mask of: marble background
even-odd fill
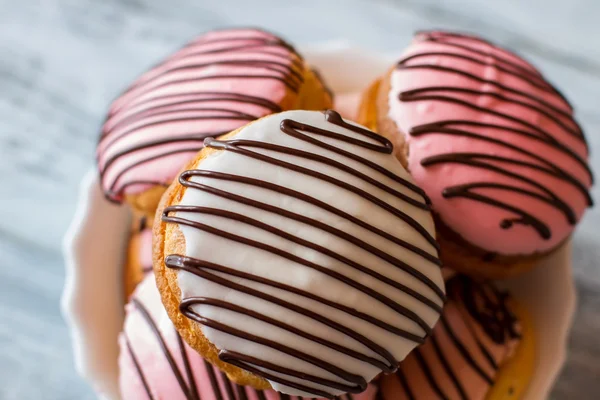
[[[0,0],[0,177],[1,181],[0,256],[0,400],[52,399],[93,399],[91,389],[75,375],[68,335],[58,307],[64,276],[60,242],[73,213],[79,179],[93,164],[94,148],[103,113],[111,99],[135,76],[198,33],[211,28],[235,25],[257,25],[279,33],[298,45],[340,38],[377,51],[399,51],[407,44],[414,30],[435,27],[452,28],[479,33],[528,57],[572,99],[591,144],[593,168],[599,172],[600,128],[600,48],[599,3],[592,0],[548,1],[407,0],[271,1],[131,0]],[[597,264],[600,253],[600,210],[590,209],[574,237],[574,272],[580,297],[567,364],[552,394],[553,399],[594,399],[600,397],[600,269]],[[593,197],[600,199],[598,184]]]

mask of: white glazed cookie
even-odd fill
[[[219,359],[266,379],[273,388],[286,394],[320,397],[361,392],[380,371],[393,372],[400,361],[430,333],[440,314],[445,297],[434,226],[426,196],[392,154],[393,147],[387,139],[343,119],[335,112],[290,111],[265,117],[220,140],[207,140],[203,151],[167,193],[162,205],[162,222],[157,217],[156,232],[179,232],[179,238],[164,233],[154,259],[160,289],[170,315],[188,342],[189,329],[181,329],[181,318],[192,322],[217,350]],[[178,294],[179,307],[170,307],[167,291]],[[178,248],[176,255],[160,249]],[[175,276],[166,286],[160,282]]]

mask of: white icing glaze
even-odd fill
[[[186,243],[186,255],[291,286],[362,312],[420,337],[425,335],[423,328],[368,294],[330,276],[266,251],[180,224]],[[421,234],[394,215],[357,194],[322,180],[230,151],[219,151],[201,161],[195,168],[250,177],[289,188],[324,202],[413,245],[436,257],[438,252]],[[179,205],[203,206],[239,213],[331,250],[416,291],[441,307],[442,301],[432,289],[402,270],[362,248],[318,228],[196,189],[187,187]],[[399,259],[422,273],[442,291],[444,287],[440,266],[372,232],[316,206],[292,197],[252,185],[194,176],[190,181],[204,184],[312,218],[351,235]],[[440,314],[406,293],[331,257],[253,226],[223,217],[179,211],[172,215],[216,227],[221,230],[268,244],[350,278],[414,312],[432,328]],[[380,355],[349,336],[311,318],[265,300],[218,284],[180,269],[177,279],[183,298],[202,297],[226,301],[262,314],[381,361],[386,362]],[[327,121],[322,112],[290,111],[267,117],[242,129],[234,139],[254,140],[307,151],[339,161],[420,202],[425,202],[419,194],[359,162],[283,133],[279,125],[286,118],[374,144],[374,140]],[[255,318],[215,306],[203,304],[192,306],[192,310],[203,317],[288,346],[318,358],[370,381],[381,371],[378,367]],[[310,310],[361,334],[385,349],[399,362],[415,347],[416,343],[350,314],[288,291],[211,270],[214,274]],[[435,238],[434,225],[429,211],[414,206],[360,178],[330,166],[306,159],[263,149],[251,148],[256,152],[312,169],[352,185],[405,212]],[[283,367],[348,384],[344,379],[320,367],[269,347],[204,326],[203,334],[219,348],[255,357]],[[410,176],[392,155],[378,152],[331,138],[309,134],[320,141],[348,151],[377,164],[412,183]],[[271,380],[274,389],[293,395],[316,396]],[[308,383],[312,387],[337,395],[344,392],[314,383]],[[296,378],[285,376],[289,381],[307,383]],[[273,375],[284,376],[277,372],[269,371]]]

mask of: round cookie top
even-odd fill
[[[126,309],[127,313],[123,331],[120,337],[119,380],[122,399],[129,399],[210,400],[304,400],[300,398],[292,399],[288,396],[283,396],[273,390],[259,390],[238,385],[229,381],[226,375],[208,363],[196,352],[184,343],[169,319],[163,306],[152,273],[139,285]],[[347,400],[373,400],[377,389],[373,384],[366,391]]]
[[[477,37],[445,32],[432,31],[418,33],[391,75],[391,89],[389,93],[389,116],[405,136],[408,144],[408,167],[415,180],[431,198],[434,210],[445,225],[468,242],[484,250],[508,255],[529,254],[548,251],[562,242],[573,230],[587,206],[592,204],[589,190],[593,180],[588,164],[588,151],[583,132],[573,117],[573,111],[567,100],[535,68],[518,56]]]
[[[197,38],[137,79],[130,88],[114,101],[104,124],[97,148],[97,158],[102,188],[109,199],[120,202],[126,194],[137,194],[157,185],[169,185],[183,165],[201,149],[204,138],[224,134],[267,114],[281,111],[281,103],[288,93],[298,92],[303,81],[303,61],[290,45],[272,34],[256,29],[230,29],[209,32]]]
[[[449,280],[446,287],[448,299],[441,317],[432,334],[423,345],[413,351],[401,364],[397,372],[383,377],[380,386],[382,398],[387,400],[430,399],[434,398],[483,400],[496,380],[499,368],[512,356],[521,338],[521,324],[508,306],[508,294],[499,291],[489,284],[479,284],[464,275],[457,275]]]
[[[166,254],[166,266],[178,271],[177,281],[181,294],[182,314],[200,324],[203,335],[219,349],[219,359],[263,377],[279,392],[310,397],[322,397],[361,392],[380,371],[393,372],[399,363],[415,346],[421,343],[439,318],[445,297],[434,227],[427,198],[392,153],[390,141],[356,124],[343,120],[335,110],[323,112],[293,111],[272,115],[250,124],[223,140],[207,140],[206,146],[217,151],[201,153],[193,168],[182,173],[178,179],[184,193],[163,210],[163,222],[177,225],[185,240],[176,254]],[[165,238],[176,243],[183,242],[175,237]]]

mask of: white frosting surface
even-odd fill
[[[186,256],[213,263],[291,286],[365,314],[420,337],[425,335],[425,330],[416,323],[367,293],[324,273],[274,253],[216,235],[180,223],[186,243]],[[220,172],[257,179],[297,191],[345,212],[436,257],[438,252],[422,235],[397,216],[359,195],[321,179],[230,151],[219,151],[201,161],[197,169]],[[187,187],[179,205],[202,206],[238,213],[339,254],[419,293],[441,307],[443,301],[430,287],[382,258],[336,235],[289,218],[200,190]],[[251,225],[220,216],[178,211],[171,214],[266,244],[343,275],[388,298],[419,316],[428,326],[433,327],[439,316],[438,312],[407,293],[326,254]],[[340,230],[402,261],[423,274],[443,291],[444,285],[440,267],[412,251],[325,209],[290,196],[248,184],[195,176],[190,180],[308,217]],[[385,359],[352,337],[316,320],[264,299],[221,285],[180,269],[177,279],[184,299],[202,297],[224,301],[240,306],[385,363]],[[378,145],[373,139],[327,121],[323,112],[289,111],[264,118],[241,130],[234,139],[252,140],[306,151],[335,160],[423,203],[421,195],[360,162],[282,132],[279,125],[285,118]],[[192,305],[193,311],[205,318],[287,346],[371,381],[382,370],[376,366],[256,318],[212,305]],[[212,274],[307,309],[366,337],[392,354],[400,362],[415,346],[415,342],[351,314],[289,291],[211,270]],[[254,357],[281,367],[346,384],[352,384],[331,371],[272,348],[203,325],[202,332],[217,348]],[[359,188],[407,214],[435,238],[434,225],[429,211],[416,207],[360,178],[334,167],[316,161],[258,148],[242,148],[311,169]],[[411,178],[394,156],[312,133],[302,133],[373,162],[411,182]],[[339,396],[343,391],[259,367],[255,367],[273,375]],[[291,395],[318,396],[269,379],[274,389]]]

